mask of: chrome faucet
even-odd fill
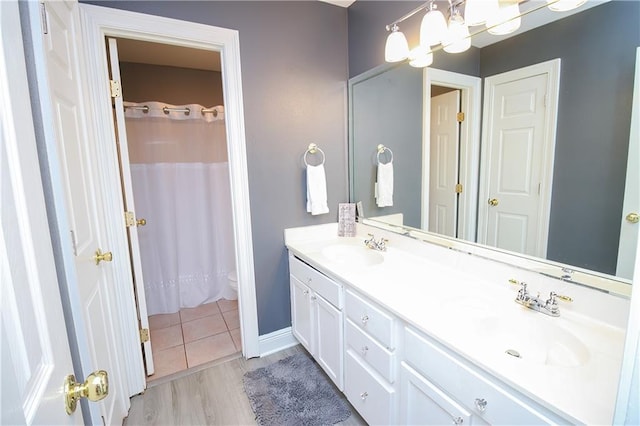
[[[387,249],[386,243],[388,243],[388,239],[383,238],[381,237],[379,241],[375,241],[375,237],[372,233],[367,235],[371,238],[364,240],[364,244],[369,248],[375,250],[382,251],[386,251]]]
[[[568,296],[560,295],[553,291],[550,292],[549,298],[543,301],[539,294],[536,296],[531,296],[527,289],[527,284],[524,282],[519,282],[515,280],[508,280],[513,284],[518,284],[521,286],[516,297],[515,302],[520,304],[528,308],[545,314],[551,316],[556,317],[560,316],[558,300],[562,300],[568,302],[573,302],[572,298]]]

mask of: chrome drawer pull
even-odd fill
[[[464,423],[464,419],[463,418],[458,416],[453,419],[453,424],[458,425],[460,425]]]
[[[368,315],[364,314],[366,315],[361,316],[361,319],[362,323],[366,325],[366,323],[367,323],[369,319]]]
[[[360,396],[363,401],[366,400],[367,396],[368,398],[368,392],[364,391],[366,392],[361,393]]]
[[[488,402],[485,399],[481,398],[476,398],[474,402],[475,405],[478,410],[478,411],[483,412],[486,410]]]
[[[363,346],[361,350],[363,355],[364,357],[369,349],[368,346],[364,345],[366,346]]]

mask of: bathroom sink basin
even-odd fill
[[[340,264],[356,266],[370,266],[382,263],[384,259],[383,255],[379,252],[368,248],[363,245],[343,244],[334,244],[323,248],[321,252],[323,256],[332,262]]]
[[[570,331],[546,321],[538,321],[541,319],[525,318],[493,317],[478,321],[474,329],[474,333],[481,341],[484,348],[494,352],[495,356],[512,357],[522,361],[523,363],[564,367],[577,367],[585,364],[590,358],[589,350],[583,342]]]

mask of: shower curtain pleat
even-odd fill
[[[220,299],[233,297],[227,281],[228,273],[235,269],[235,257],[229,173],[223,117],[203,119],[201,115],[161,114],[163,103],[145,102],[152,109],[145,115],[139,111],[127,110],[126,121],[131,173],[136,216],[147,219],[146,227],[137,227],[148,314],[174,313],[183,308],[189,308]],[[190,109],[197,111],[200,106],[189,105]]]

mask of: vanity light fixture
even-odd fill
[[[433,52],[440,50],[450,53],[458,53],[466,51],[471,45],[471,38],[475,35],[485,31],[495,35],[504,35],[514,32],[520,27],[522,16],[540,9],[546,7],[554,11],[567,11],[581,6],[587,0],[549,0],[524,12],[520,11],[520,4],[528,0],[448,0],[449,8],[448,27],[444,14],[437,9],[436,0],[430,0],[395,21],[391,24],[386,26],[387,31],[391,31],[387,38],[385,48],[385,61],[390,62],[398,62],[408,59],[411,66],[418,67],[429,66],[433,61]],[[413,16],[423,10],[427,10],[420,25],[420,45],[410,50],[405,36],[399,29],[398,24]],[[470,32],[469,27],[486,24],[486,29],[481,29]],[[464,5],[464,15],[461,10]]]
[[[403,33],[399,31],[398,24],[394,23],[391,28],[391,32],[387,38],[385,49],[385,60],[388,62],[398,62],[407,59],[409,55],[409,49],[407,40]]]

